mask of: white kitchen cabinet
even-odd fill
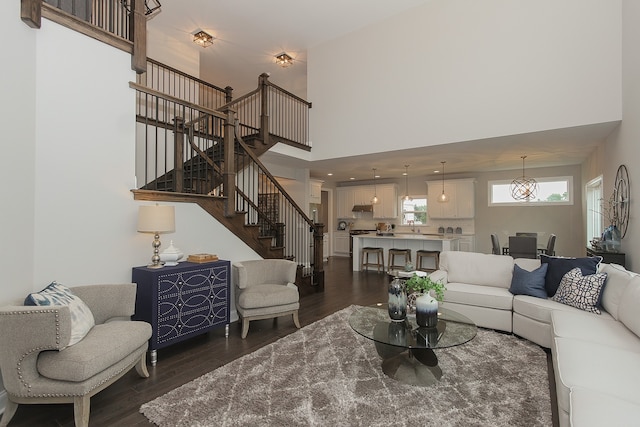
[[[371,205],[375,192],[373,186],[356,186],[351,188],[353,189],[354,199],[354,205]]]
[[[349,256],[350,240],[350,236],[348,231],[336,231],[334,234],[334,254],[340,256]]]
[[[337,202],[337,218],[344,219],[353,218],[353,214],[352,210],[354,205],[354,193],[351,187],[339,187],[336,192]]]
[[[378,203],[373,205],[373,218],[378,219],[394,219],[398,217],[398,192],[396,184],[383,184],[377,186],[377,195],[379,199]]]
[[[442,181],[428,181],[427,211],[430,218],[437,219],[450,219],[454,218],[459,219],[473,218],[475,215],[475,179],[462,179],[458,180],[445,180],[444,185],[445,194],[449,197],[449,201],[442,203],[437,201],[442,192]]]
[[[319,180],[309,180],[309,203],[320,204],[321,202],[321,196],[322,186],[323,182]]]

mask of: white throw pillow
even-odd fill
[[[604,284],[607,277],[606,273],[598,273],[584,276],[578,266],[565,274],[562,278],[555,294],[551,299],[557,302],[597,314],[601,314],[601,310],[597,307]]]
[[[616,264],[604,264],[600,271],[600,272],[607,273],[607,278],[603,292],[602,301],[603,308],[617,320],[619,320],[619,306],[622,300],[622,295],[631,281],[637,274],[626,270],[624,267]]]
[[[73,294],[69,288],[59,284],[54,281],[48,286],[40,292],[29,294],[25,300],[24,304],[30,306],[69,306],[71,317],[71,336],[68,347],[82,340],[95,324],[94,318],[88,306],[78,297]]]

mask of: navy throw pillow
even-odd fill
[[[511,285],[509,289],[510,292],[515,295],[527,295],[540,298],[547,299],[548,296],[545,287],[545,278],[548,268],[548,264],[545,263],[535,270],[531,271],[527,271],[516,264],[514,264],[514,268]]]
[[[566,257],[556,257],[543,254],[539,256],[542,264],[548,264],[548,267],[545,282],[545,288],[548,296],[553,297],[557,291],[559,285],[565,274],[575,268],[579,268],[584,276],[595,274],[602,259],[600,256],[576,258]]]

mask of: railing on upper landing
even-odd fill
[[[240,124],[239,135],[244,138],[255,136],[268,146],[278,142],[290,145],[310,151],[311,147],[309,139],[309,111],[313,104],[272,83],[268,79],[268,74],[262,74],[259,78],[258,88],[253,91],[230,102],[223,106],[235,110]]]

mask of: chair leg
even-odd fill
[[[90,405],[90,397],[86,395],[74,398],[74,418],[76,427],[88,427],[89,423]]]
[[[144,352],[135,367],[136,371],[140,377],[144,378],[148,378],[149,377],[149,373],[147,369],[146,358],[146,352]]]
[[[243,317],[242,320],[242,327],[241,338],[244,339],[245,339],[248,333],[249,327],[249,323],[250,321]]]
[[[298,310],[295,310],[293,314],[293,319],[295,326],[299,329],[301,328],[298,315]]]
[[[6,427],[10,421],[13,417],[18,407],[18,404],[14,402],[9,399],[7,399],[3,416],[0,420],[0,426],[2,427]]]

